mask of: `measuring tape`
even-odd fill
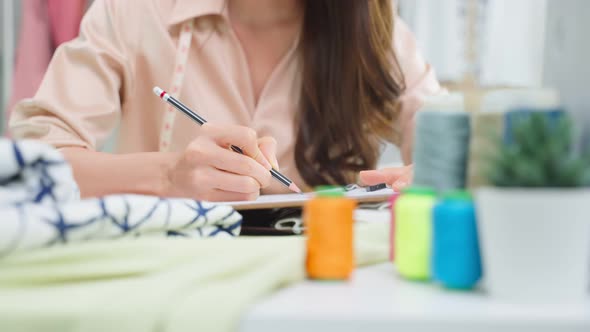
[[[174,71],[171,88],[169,94],[177,99],[179,96],[186,72],[186,66],[191,45],[194,26],[194,20],[190,20],[182,25],[177,50]],[[171,145],[172,133],[177,111],[169,104],[165,109],[159,142],[159,150],[163,152],[169,151]]]

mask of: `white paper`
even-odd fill
[[[258,205],[265,206],[271,203],[277,203],[302,204],[314,197],[313,193],[300,194],[295,193],[291,194],[262,195],[255,201],[218,202],[221,205],[229,205],[238,208],[244,206],[254,206]],[[358,188],[345,193],[345,197],[356,199],[367,199],[385,196],[389,196],[395,194],[394,190],[388,188],[367,193],[366,188]]]

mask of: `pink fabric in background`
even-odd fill
[[[86,5],[86,0],[24,0],[22,4],[22,14],[19,37],[15,57],[15,65],[11,96],[7,106],[7,118],[17,102],[25,98],[33,97],[40,85],[56,47],[65,42],[75,38],[78,34],[80,24]]]
[[[54,45],[57,46],[63,43],[71,40],[77,37],[82,17],[86,7],[87,0],[47,0],[48,12],[50,22]]]
[[[47,14],[47,0],[27,0],[22,2],[22,15],[20,27],[20,32],[15,57],[15,65],[11,95],[7,110],[7,117],[9,117],[11,111],[16,102],[24,98],[32,97],[38,88],[50,61],[53,51],[53,44],[51,36],[49,18]]]

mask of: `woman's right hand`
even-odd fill
[[[201,135],[188,145],[184,152],[179,155],[176,161],[168,171],[167,196],[176,197],[189,197],[194,199],[210,201],[234,201],[255,200],[259,195],[261,189],[270,185],[272,177],[270,173],[271,163],[276,166],[276,141],[271,137],[258,138],[255,131],[247,127],[226,125],[222,126],[206,123],[201,128]],[[243,149],[244,155],[235,152],[230,149],[231,144]]]

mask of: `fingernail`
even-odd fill
[[[398,189],[402,189],[406,187],[407,185],[408,184],[404,181],[396,181],[393,185],[394,188]]]
[[[260,149],[259,149],[256,154],[253,158],[254,159],[260,162],[261,162],[262,166],[266,168],[266,169],[270,171],[272,169],[272,165],[270,163],[261,151]]]
[[[280,168],[277,160],[274,160],[272,164],[273,168],[278,171]]]

